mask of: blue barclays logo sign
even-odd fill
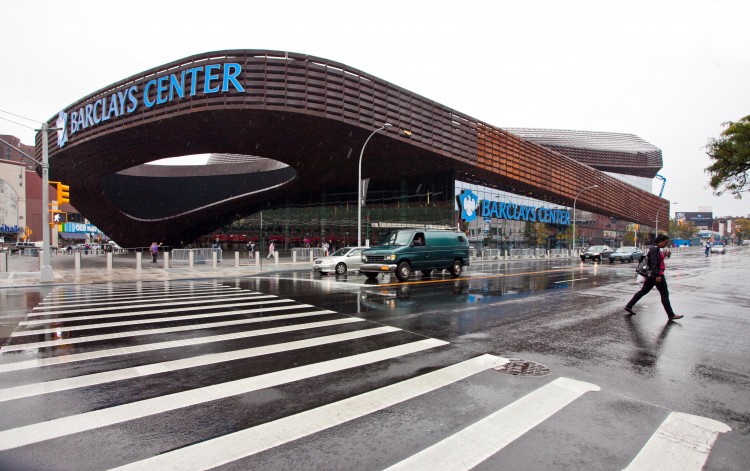
[[[563,225],[570,225],[570,211],[540,207],[521,205],[515,203],[486,200],[481,200],[470,190],[463,190],[457,199],[461,210],[461,219],[466,222],[470,222],[479,217],[486,219],[496,218],[494,219],[518,220]]]
[[[194,67],[157,78],[149,80],[140,92],[138,85],[134,85],[99,98],[69,113],[61,111],[56,122],[58,130],[58,146],[63,147],[69,138],[82,129],[91,128],[103,122],[133,113],[141,106],[148,108],[158,105],[197,95],[205,95],[233,90],[241,93],[245,91],[238,79],[243,67],[237,63],[224,63]]]

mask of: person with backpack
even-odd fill
[[[668,236],[661,234],[656,237],[654,246],[650,246],[646,256],[648,260],[649,267],[651,274],[644,282],[640,290],[634,294],[634,295],[624,308],[631,316],[637,313],[632,309],[638,301],[655,287],[656,287],[660,294],[662,304],[670,321],[679,319],[685,316],[675,314],[671,306],[666,278],[664,277],[665,265],[665,254],[660,250],[666,247],[669,240]]]

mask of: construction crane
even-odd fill
[[[661,197],[663,193],[666,182],[666,178],[665,177],[658,174],[656,174],[655,177],[662,180],[662,183],[661,188],[659,193],[659,197]]]

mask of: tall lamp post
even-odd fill
[[[657,210],[655,222],[655,238],[658,234],[658,230],[659,232],[658,225],[659,217],[659,213],[664,207],[669,206],[671,202],[668,202],[663,205]],[[675,202],[671,203],[672,205],[676,205],[679,203]]]
[[[50,240],[50,229],[48,225],[49,217],[49,172],[48,149],[48,133],[51,131],[57,131],[59,128],[49,126],[46,122],[43,122],[41,129],[35,130],[42,133],[42,161],[38,161],[33,157],[1,139],[0,140],[14,149],[26,157],[40,165],[42,170],[42,227],[43,241],[41,257],[40,276],[40,282],[50,282],[54,281],[54,276],[51,265],[50,258],[51,245]]]
[[[393,125],[389,123],[384,123],[382,126],[374,130],[367,138],[362,147],[359,160],[358,173],[358,200],[357,198],[358,205],[357,228],[357,246],[361,245],[362,241],[361,232],[361,219],[362,197],[362,159],[365,148],[370,139],[378,132]]]
[[[581,193],[589,189],[598,188],[598,185],[591,185],[593,186],[586,187],[580,190],[574,199],[573,210],[573,216],[572,239],[572,249],[574,255],[575,253],[575,247],[576,241],[575,237],[576,217],[576,204],[577,200]]]

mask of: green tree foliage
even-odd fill
[[[739,218],[734,220],[735,234],[739,239],[743,240],[750,239],[750,219],[743,218]]]
[[[728,191],[738,199],[742,197],[742,193],[750,190],[750,182],[747,177],[750,170],[750,114],[736,122],[723,123],[726,127],[719,139],[711,139],[707,146],[707,154],[713,162],[705,171],[710,175],[709,183],[716,195],[720,195]]]
[[[669,233],[671,239],[691,239],[697,234],[698,230],[694,223],[691,221],[683,221],[681,225],[676,218],[670,218],[670,226]]]

